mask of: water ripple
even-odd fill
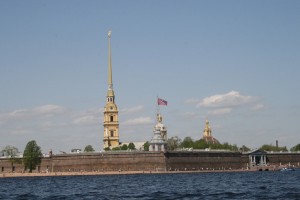
[[[298,181],[300,177],[300,171],[290,172],[291,173],[273,172],[256,172],[224,173],[203,173],[181,174],[152,174],[130,175],[113,175],[91,176],[49,177],[36,177],[4,178],[0,179],[0,199],[42,199],[46,200],[51,199],[99,199],[103,200],[118,199],[148,200],[157,199],[179,199],[191,200],[202,199],[212,200],[221,199],[270,199],[274,200],[287,199],[300,199],[300,185]]]

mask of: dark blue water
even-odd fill
[[[293,171],[291,172],[242,172],[220,173],[202,173],[180,174],[152,174],[130,175],[111,175],[89,176],[55,177],[37,177],[15,178],[4,178],[0,179],[0,199],[83,199],[137,199],[141,200],[156,199],[232,199],[285,199],[300,199],[300,171]]]

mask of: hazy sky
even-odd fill
[[[106,102],[108,50],[107,35],[108,30],[112,30],[111,44],[112,48],[113,81],[117,104],[119,109],[120,131],[120,141],[125,142],[150,140],[155,122],[156,104],[156,95],[168,101],[168,106],[161,108],[164,123],[168,129],[168,136],[191,137],[196,140],[201,139],[206,117],[210,122],[212,133],[219,141],[256,148],[264,144],[274,144],[277,139],[280,146],[292,147],[300,142],[300,1],[266,1],[216,1],[153,0],[149,1],[79,1],[73,0],[55,1],[26,1],[2,0],[0,4],[0,129],[0,148],[10,145],[16,146],[22,152],[27,142],[34,139],[41,146],[44,153],[51,149],[56,153],[63,151],[69,152],[72,148],[83,148],[90,143],[97,151],[103,148],[103,108]]]

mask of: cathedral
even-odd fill
[[[206,120],[205,129],[204,127],[203,135],[203,139],[204,139],[206,143],[211,144],[219,144],[219,141],[215,138],[212,136],[212,132],[210,127],[209,122],[210,121]]]
[[[111,148],[119,146],[120,142],[119,141],[119,129],[118,112],[118,108],[115,102],[115,96],[113,88],[112,73],[111,52],[110,40],[111,36],[111,31],[109,31],[108,34],[108,89],[106,97],[106,104],[104,108],[104,119],[103,123],[104,129],[104,138],[103,140],[104,144],[104,148]]]

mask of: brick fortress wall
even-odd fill
[[[218,170],[239,169],[243,169],[244,165],[242,158],[241,153],[237,152],[213,152],[209,151],[203,152],[189,152],[187,151],[183,152],[179,152],[174,151],[174,152],[166,152],[166,161],[167,169],[172,171],[177,170],[181,171],[184,170]]]
[[[223,152],[203,151],[199,152],[195,151],[184,151],[180,152],[176,151],[170,151],[165,153],[161,152],[149,152],[138,151],[134,152],[114,152],[92,153],[67,154],[53,155],[51,158],[47,157],[43,158],[40,167],[34,171],[48,172],[89,171],[131,171],[155,171],[178,170],[182,171],[187,170],[211,170],[246,169],[249,161],[248,155],[242,154],[238,152]],[[300,158],[300,153],[267,153],[267,163],[271,165],[293,165],[299,168]],[[0,158],[0,173],[12,171],[12,164],[9,158]],[[25,169],[22,164],[14,163],[13,165],[15,172],[21,172]]]

